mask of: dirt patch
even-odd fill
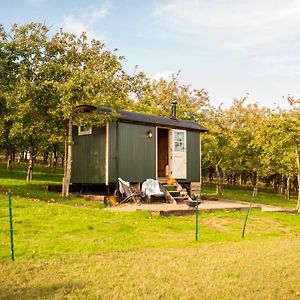
[[[0,193],[4,193],[2,194],[7,193],[7,189],[5,189],[5,188],[0,186]]]
[[[205,225],[213,228],[217,230],[218,231],[223,232],[227,232],[230,230],[225,226],[229,224],[229,222],[225,219],[209,218],[205,218],[207,219],[203,219],[202,221]]]

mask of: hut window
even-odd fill
[[[78,129],[78,135],[87,135],[92,134],[92,128],[91,126],[87,127],[83,126],[79,126]]]

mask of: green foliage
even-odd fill
[[[207,92],[203,89],[192,89],[190,85],[184,85],[180,84],[178,79],[180,72],[172,75],[172,79],[168,81],[164,79],[154,80],[150,80],[141,72],[133,77],[133,92],[136,97],[135,106],[132,108],[136,111],[168,117],[171,117],[171,103],[176,100],[177,104],[177,118],[191,120],[197,122],[203,122],[205,117],[205,112],[207,111],[209,103],[209,97]]]
[[[300,149],[299,135],[300,137],[300,121],[295,112],[279,110],[278,112],[273,113],[262,123],[255,142],[257,144],[261,147],[261,158],[265,166],[270,170],[276,171],[285,175],[292,175],[296,173],[296,149]]]
[[[221,106],[216,110],[211,110],[207,126],[209,133],[203,136],[203,152],[204,164],[215,166],[220,159],[224,175],[238,176],[243,172],[251,172],[261,170],[262,167],[259,158],[260,148],[255,146],[256,135],[259,130],[259,126],[263,122],[268,111],[264,108],[259,108],[256,104],[252,105],[245,105],[246,98],[241,100],[235,99],[229,108],[225,109]]]
[[[2,26],[0,30],[0,53],[1,59],[0,72],[1,76],[0,87],[0,121],[0,147],[4,149],[8,156],[17,151],[21,153],[27,150],[33,158],[42,153],[62,151],[67,129],[67,123],[75,107],[80,104],[104,105],[112,107],[121,107],[129,102],[128,94],[129,90],[129,76],[125,73],[121,64],[123,57],[117,56],[113,53],[104,49],[104,44],[95,40],[89,41],[83,32],[79,37],[59,31],[50,37],[47,26],[37,23],[30,23],[23,26],[13,25],[10,31],[6,32]],[[98,124],[103,124],[107,119],[101,115],[90,118]]]

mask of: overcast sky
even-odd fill
[[[286,106],[283,97],[289,94],[300,98],[300,1],[294,0],[129,0],[98,1],[94,0],[15,0],[7,1],[1,0],[0,19],[7,29],[14,23],[22,24],[33,21],[43,22],[54,31],[61,27],[67,32],[78,33],[86,31],[90,37],[94,37],[104,41],[108,51],[118,47],[120,55],[126,56],[124,67],[132,74],[135,64],[150,77],[157,78],[161,76],[166,78],[181,69],[180,83],[189,84],[196,88],[205,88],[209,93],[213,104],[218,105],[222,102],[229,105],[234,97],[241,98],[247,94],[250,102],[257,102],[263,106],[273,107],[275,102],[282,107]]]

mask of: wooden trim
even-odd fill
[[[187,130],[179,129],[173,129],[171,130],[170,141],[171,145],[170,152],[171,150],[170,156],[171,160],[170,158],[171,164],[170,162],[171,174],[171,178],[176,179],[187,179],[187,134]],[[184,164],[185,171],[185,175],[181,177],[176,176],[174,175],[178,175],[179,174],[174,174],[175,166],[175,158],[173,157],[181,155],[177,153],[182,153],[183,156],[185,161]],[[175,139],[174,141],[175,133],[178,132],[182,132],[184,135],[184,143],[183,148],[184,146],[184,151],[175,151]]]
[[[200,170],[199,171],[199,175],[200,189],[199,187],[200,196],[201,198],[202,184],[202,146],[201,139],[201,135],[199,132],[199,145],[200,149],[199,147],[200,152],[199,150],[200,157],[199,166]]]
[[[87,135],[91,135],[92,133],[92,126],[88,127],[84,129],[83,130],[83,126],[78,126],[78,136]]]
[[[155,145],[156,157],[155,161],[156,165],[155,169],[156,171],[155,170],[156,176],[156,181],[158,178],[158,148],[157,150],[158,146],[158,129],[156,126],[155,129],[156,138]]]
[[[105,184],[108,185],[109,185],[109,123],[106,123],[106,135],[105,152]]]
[[[173,129],[169,129],[168,137],[169,141],[169,145],[168,149],[169,155],[169,164],[168,177],[169,179],[173,179],[173,170],[172,172],[173,168]]]

